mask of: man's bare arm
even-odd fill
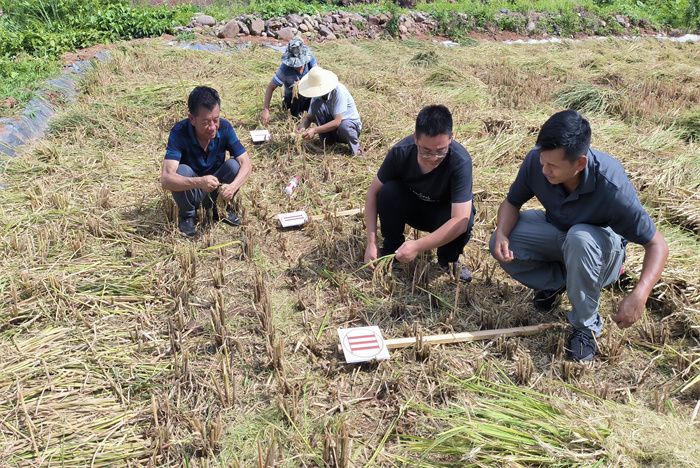
[[[645,251],[641,275],[638,283],[632,293],[622,300],[619,305],[617,314],[612,316],[613,321],[617,322],[618,327],[622,329],[632,326],[635,322],[641,318],[647,300],[654,286],[660,278],[668,257],[669,248],[661,233],[657,230],[653,238],[648,243],[643,246]]]
[[[513,254],[509,247],[509,242],[508,237],[518,221],[519,217],[519,209],[512,205],[508,200],[504,200],[499,208],[497,216],[497,222],[495,250],[493,253],[496,259],[504,263],[509,263],[514,259]]]
[[[177,174],[177,169],[179,165],[179,161],[166,159],[163,164],[161,179],[161,185],[164,189],[176,192],[180,192],[193,189],[201,189],[207,192],[212,192],[218,188],[219,182],[217,178],[212,175],[208,175],[200,177],[185,177]]]

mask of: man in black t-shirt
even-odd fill
[[[472,165],[470,156],[464,147],[452,140],[452,117],[450,111],[443,105],[431,105],[422,109],[416,120],[415,133],[396,144],[389,152],[368,190],[365,207],[365,217],[367,228],[367,245],[364,261],[369,264],[380,256],[396,253],[396,261],[404,263],[414,260],[419,253],[437,248],[438,265],[445,271],[449,271],[449,264],[453,263],[453,273],[463,282],[471,281],[471,274],[458,260],[470,237],[474,213],[472,189]],[[430,234],[417,240],[405,241],[404,232],[405,224]],[[377,237],[377,214],[381,223],[381,231],[384,238],[383,247],[379,248]]]

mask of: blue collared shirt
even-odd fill
[[[552,185],[542,173],[539,149],[536,147],[528,153],[510,190],[507,197],[508,202],[518,208],[535,196],[545,209],[547,221],[560,230],[567,231],[575,224],[587,224],[599,226],[608,226],[625,239],[643,245],[647,244],[656,233],[656,226],[642,206],[633,187],[620,163],[607,154],[591,149],[587,153],[587,166],[581,173],[581,179],[577,188],[570,194],[566,193],[562,184]]]
[[[210,143],[206,152],[197,141],[194,128],[188,118],[174,125],[171,131],[166,150],[165,159],[175,160],[187,165],[199,176],[210,175],[217,171],[224,162],[227,150],[235,159],[246,151],[240,142],[231,124],[226,119],[220,119],[220,125],[215,137]]]
[[[284,95],[291,94],[293,85],[305,75],[307,74],[310,69],[317,65],[316,59],[313,55],[309,63],[307,63],[303,73],[301,74],[297,72],[297,70],[284,64],[281,65],[274,76],[272,80],[275,85],[279,87],[284,86]]]

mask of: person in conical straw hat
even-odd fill
[[[312,69],[297,84],[299,94],[312,99],[308,113],[297,127],[296,131],[302,133],[303,139],[311,140],[317,133],[323,144],[347,143],[354,154],[364,155],[359,142],[359,137],[362,127],[361,120],[353,98],[345,86],[339,82],[338,77],[332,72],[317,66]],[[315,123],[316,127],[311,127],[311,123]]]
[[[293,92],[293,88],[296,83],[314,67],[317,66],[317,62],[309,47],[305,46],[301,38],[293,38],[289,43],[282,57],[281,64],[279,68],[268,85],[265,93],[264,106],[261,116],[261,124],[266,125],[270,119],[270,114],[269,107],[274,90],[279,87],[284,87],[284,91],[283,108],[289,110],[293,117],[299,117],[304,112],[308,110],[310,103],[310,99]]]

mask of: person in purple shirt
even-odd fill
[[[170,133],[161,175],[161,184],[164,189],[170,190],[175,201],[179,208],[179,230],[188,237],[195,236],[195,217],[200,205],[206,209],[212,209],[219,194],[228,203],[226,213],[221,221],[231,225],[240,225],[241,219],[232,210],[230,202],[252,172],[250,159],[230,123],[220,117],[220,108],[221,102],[217,91],[210,87],[198,86],[190,94],[188,100],[189,118],[176,124]],[[215,208],[213,216],[216,221],[219,215]],[[227,150],[231,158],[226,159]]]
[[[270,113],[269,108],[274,90],[279,87],[284,87],[284,91],[283,108],[289,110],[292,116],[296,118],[300,117],[303,112],[308,111],[310,103],[310,99],[301,95],[294,96],[293,89],[294,84],[307,74],[309,70],[318,65],[315,58],[308,47],[304,45],[302,39],[298,38],[293,38],[289,43],[286,50],[282,56],[281,65],[266,88],[264,103],[264,107],[261,116],[261,124],[266,125],[270,119]]]
[[[539,291],[534,298],[535,308],[548,312],[555,306],[558,296],[566,290],[572,309],[567,316],[573,328],[567,352],[574,361],[591,361],[597,352],[596,337],[600,336],[603,323],[598,311],[601,289],[619,279],[628,241],[643,245],[645,252],[641,275],[633,291],[619,303],[618,313],[611,317],[620,329],[630,327],[642,316],[647,298],[663,271],[668,255],[668,245],[641,204],[621,164],[608,155],[590,148],[591,130],[589,122],[574,110],[555,113],[541,128],[535,147],[526,157],[506,198],[498,210],[497,227],[490,240],[490,251],[507,273],[525,285]],[[535,196],[545,209],[520,211],[523,204]]]

